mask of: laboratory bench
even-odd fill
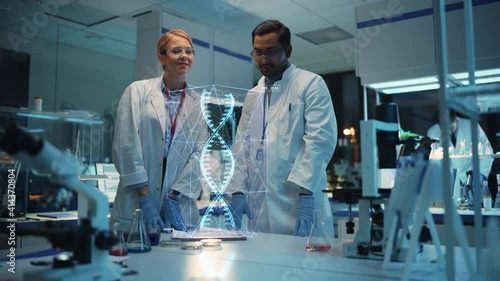
[[[0,253],[2,254],[0,257],[4,257],[3,252],[12,247],[8,243],[8,238],[10,234],[8,227],[11,223],[15,223],[15,229],[14,233],[17,233],[21,230],[40,227],[47,222],[50,222],[56,225],[77,225],[78,219],[77,211],[70,211],[66,212],[54,212],[32,213],[27,213],[24,217],[14,218],[0,218]],[[45,238],[36,236],[28,236],[16,235],[16,253],[19,255],[26,254],[31,252],[49,249],[51,248],[49,241]]]
[[[341,239],[353,239],[355,234],[347,234],[345,226],[348,216],[348,208],[339,208],[333,213],[337,220],[334,222],[337,237]],[[470,246],[475,246],[474,225],[474,211],[470,210],[457,210],[457,212],[462,221],[468,241]],[[438,234],[442,243],[446,241],[444,221],[444,208],[436,207],[431,207],[429,210],[434,220]],[[483,225],[484,228],[491,221],[497,221],[500,225],[500,209],[495,208],[486,212],[483,207],[482,211]],[[358,219],[358,209],[355,205],[351,210],[351,215],[355,223],[354,230],[355,232],[357,229]]]
[[[169,247],[153,246],[151,251],[146,253],[131,253],[126,257],[111,257],[115,261],[120,261],[126,265],[128,270],[136,271],[136,274],[124,276],[122,280],[127,281],[158,280],[193,281],[244,281],[267,280],[354,280],[358,281],[381,280],[400,280],[405,263],[392,263],[388,269],[382,269],[382,261],[376,260],[344,258],[341,253],[342,241],[334,240],[330,252],[306,252],[307,237],[273,234],[257,234],[243,241],[222,241],[222,247],[216,250],[205,248],[198,250],[183,250],[177,247],[173,248]],[[426,245],[423,252],[419,255],[411,270],[411,280],[445,280],[445,270],[432,262],[436,255],[433,247]],[[34,258],[17,259],[17,274],[9,274],[10,280],[22,280],[21,273],[26,271],[41,270],[45,266],[32,266],[30,261],[50,261],[52,256]],[[461,255],[461,251],[456,251],[457,263],[456,270],[456,280],[470,280],[469,275],[464,266],[460,266],[464,262]],[[0,267],[0,276],[6,276],[6,267]],[[162,240],[170,239],[167,234],[162,234]]]
[[[491,220],[497,220],[500,224],[500,209],[496,208],[489,211],[482,209],[483,225],[485,225]],[[457,210],[457,212],[465,226],[474,226],[474,211],[470,210]],[[444,208],[437,208],[433,207],[429,209],[436,224],[443,224],[444,220]],[[336,211],[337,217],[342,218],[348,218],[348,209],[340,209]],[[358,211],[357,207],[352,207],[352,217],[358,217]]]

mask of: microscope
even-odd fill
[[[23,280],[30,281],[42,281],[46,280],[57,281],[97,280],[108,281],[121,280],[121,268],[110,261],[108,251],[118,240],[109,229],[109,222],[107,217],[109,210],[108,200],[104,194],[97,189],[80,181],[79,177],[79,161],[67,151],[63,153],[47,141],[39,139],[17,127],[16,123],[11,123],[2,135],[0,133],[0,148],[19,161],[24,165],[32,168],[41,173],[50,175],[52,181],[57,182],[62,186],[68,189],[73,190],[83,197],[88,207],[86,215],[79,217],[79,222],[77,226],[59,225],[48,223],[41,228],[20,229],[17,234],[24,235],[34,235],[46,237],[50,240],[54,248],[62,248],[74,254],[70,256],[65,254],[54,257],[52,268],[39,270],[28,270],[24,272]]]
[[[395,178],[398,160],[418,151],[422,152],[427,160],[429,157],[431,140],[427,137],[400,139],[400,130],[398,109],[396,103],[380,103],[375,109],[375,120],[368,120],[360,121],[361,143],[362,186],[361,190],[355,189],[333,190],[333,197],[349,204],[348,219],[346,229],[348,233],[354,233],[354,224],[351,213],[351,204],[359,203],[358,217],[359,215],[358,229],[353,241],[343,244],[343,256],[353,258],[362,258],[382,260],[385,253],[388,231],[387,222],[392,220],[391,214],[386,213],[384,209],[389,200],[394,182],[381,184],[388,178]],[[399,255],[395,258],[404,257],[404,249],[398,249]],[[397,149],[398,145],[403,145],[398,156]],[[387,178],[381,182],[380,177]],[[380,188],[383,184],[384,188]]]

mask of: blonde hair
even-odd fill
[[[161,54],[160,53],[165,47],[172,38],[176,36],[184,38],[188,40],[191,46],[192,49],[193,47],[194,49],[193,44],[191,37],[184,31],[179,29],[173,29],[164,33],[160,39],[159,39],[157,47],[157,54]]]

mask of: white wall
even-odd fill
[[[52,40],[46,40],[34,37],[25,44],[20,45],[19,51],[29,53],[31,57],[30,68],[30,79],[29,92],[30,108],[34,96],[41,96],[43,100],[43,111],[59,111],[63,103],[71,104],[76,109],[94,111],[103,116],[106,109],[116,107],[120,97],[124,90],[134,79],[135,61],[121,58],[106,54],[66,45]],[[59,127],[47,126],[47,122],[39,121],[32,124],[34,126],[44,126],[47,132],[46,137],[50,139],[71,141],[74,132],[60,131]],[[99,161],[106,157],[110,157],[109,144],[109,131],[106,127],[103,132],[100,157]],[[13,49],[5,33],[0,33],[0,48]],[[65,145],[72,149],[73,144],[61,142],[60,145]]]
[[[202,86],[214,84],[250,89],[253,85],[252,61],[248,53],[251,48],[251,37],[244,40],[215,30],[199,24],[190,22],[182,18],[177,17],[166,12],[152,12],[138,17],[137,66],[136,73],[139,80],[155,72],[159,76],[162,72],[156,57],[156,48],[158,40],[163,32],[173,29],[181,29],[185,31],[192,37],[196,54],[193,67],[188,75],[188,83],[192,86]]]

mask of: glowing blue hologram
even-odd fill
[[[230,93],[219,93],[214,85],[210,91],[203,90],[201,97],[201,112],[211,131],[209,138],[202,150],[200,162],[200,168],[204,178],[211,189],[215,196],[203,215],[199,226],[207,226],[214,222],[211,217],[214,214],[216,206],[223,209],[225,216],[224,224],[229,228],[235,228],[235,223],[224,197],[224,192],[233,175],[235,162],[232,153],[228,139],[223,137],[220,132],[223,126],[225,126],[227,121],[234,118],[234,107],[235,103],[234,96]],[[212,168],[212,153],[216,149],[220,152],[219,162],[223,170],[216,173]],[[214,106],[210,107],[209,105],[214,105],[218,106],[219,114],[214,113]]]
[[[218,85],[205,86],[192,88],[200,97],[200,113],[202,117],[198,131],[205,130],[207,134],[199,157],[200,180],[202,188],[201,195],[197,202],[201,215],[197,225],[188,230],[188,235],[195,237],[196,232],[209,229],[226,231],[235,229],[235,221],[229,207],[231,201],[228,196],[236,191],[240,191],[247,195],[247,202],[253,214],[253,219],[248,221],[244,217],[240,232],[248,237],[253,235],[253,225],[258,221],[267,191],[267,173],[260,174],[267,166],[267,138],[249,139],[249,130],[261,130],[261,128],[253,128],[250,124],[252,120],[262,125],[263,92]],[[263,156],[260,160],[248,156],[249,152],[257,145],[262,148]],[[254,115],[260,120],[254,120]],[[234,174],[240,175],[235,179]]]

